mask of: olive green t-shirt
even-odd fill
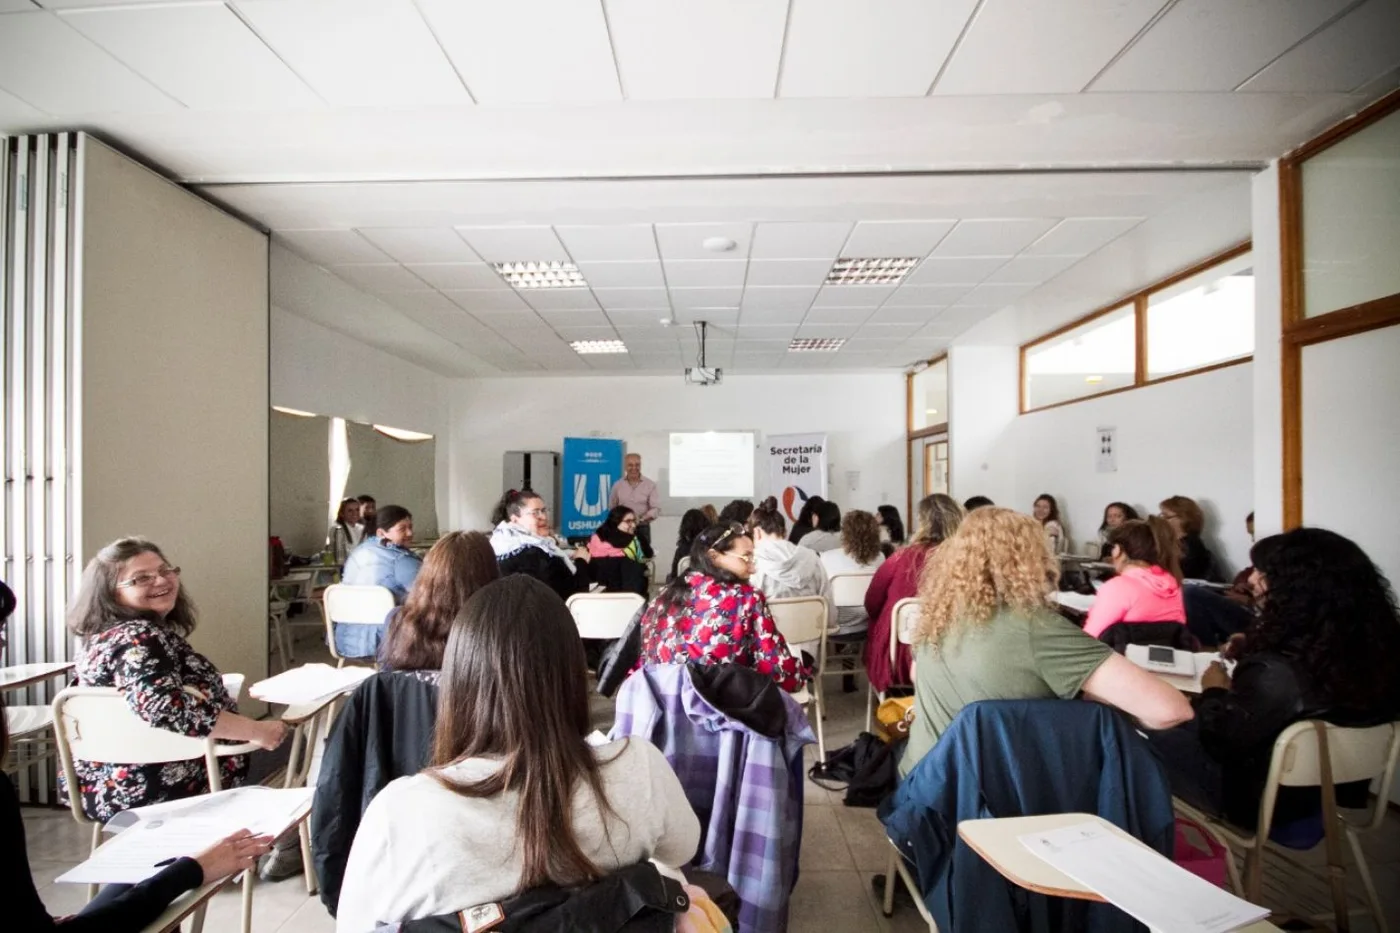
[[[1020,615],[1003,610],[985,624],[960,627],[947,635],[941,645],[921,644],[916,650],[914,719],[899,770],[904,777],[933,746],[964,706],[980,700],[1073,698],[1092,673],[1112,654],[1112,649],[1053,612]]]

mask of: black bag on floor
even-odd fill
[[[844,805],[853,807],[874,808],[895,789],[897,781],[897,743],[891,744],[868,732],[862,732],[853,743],[829,753],[825,762],[815,763],[809,771],[809,776],[817,785],[832,791],[845,790]]]

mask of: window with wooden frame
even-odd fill
[[[1250,361],[1254,350],[1254,286],[1250,245],[1247,241],[1022,346],[1020,411],[1025,413],[1097,397]]]
[[[1400,234],[1400,91],[1396,91],[1282,158],[1279,163],[1282,348],[1281,365],[1283,448],[1283,527],[1294,528],[1303,522],[1302,353],[1304,347],[1400,324],[1400,265],[1395,262],[1395,246]]]
[[[946,433],[948,429],[948,356],[944,354],[933,358],[906,374],[906,525],[912,531],[914,523],[913,506],[915,484],[915,442]],[[944,483],[948,481],[948,470],[945,462],[942,476]],[[947,456],[946,442],[943,447],[943,457]],[[923,489],[925,484],[921,481],[918,488]]]

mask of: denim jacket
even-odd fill
[[[377,537],[365,541],[355,547],[346,560],[341,581],[349,585],[377,585],[387,587],[394,595],[396,603],[402,603],[410,590],[422,565],[422,560],[411,551],[394,544],[383,538]]]

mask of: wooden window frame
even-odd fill
[[[922,362],[923,369],[906,371],[906,440],[905,444],[906,460],[906,514],[912,525],[913,517],[913,506],[912,493],[914,466],[912,443],[922,438],[939,434],[946,434],[948,430],[948,422],[919,429],[914,429],[914,376],[939,363],[949,361],[948,353],[944,352]],[[949,487],[951,490],[951,455],[949,461]]]
[[[1210,364],[1154,378],[1147,378],[1147,316],[1150,298],[1154,294],[1246,253],[1252,249],[1252,240],[1245,240],[1130,294],[1097,309],[1021,346],[1019,352],[1018,410],[1021,415],[1052,409],[1134,390],[1251,362],[1254,354]],[[1036,407],[1027,407],[1027,352],[1110,313],[1121,311],[1128,306],[1132,306],[1135,323],[1134,374],[1133,384]]]
[[[1400,324],[1400,292],[1309,318],[1306,314],[1303,287],[1302,198],[1302,165],[1309,159],[1400,110],[1400,90],[1394,91],[1285,155],[1278,162],[1281,280],[1281,351],[1283,524],[1285,531],[1303,524],[1302,422],[1302,350],[1306,346]]]

